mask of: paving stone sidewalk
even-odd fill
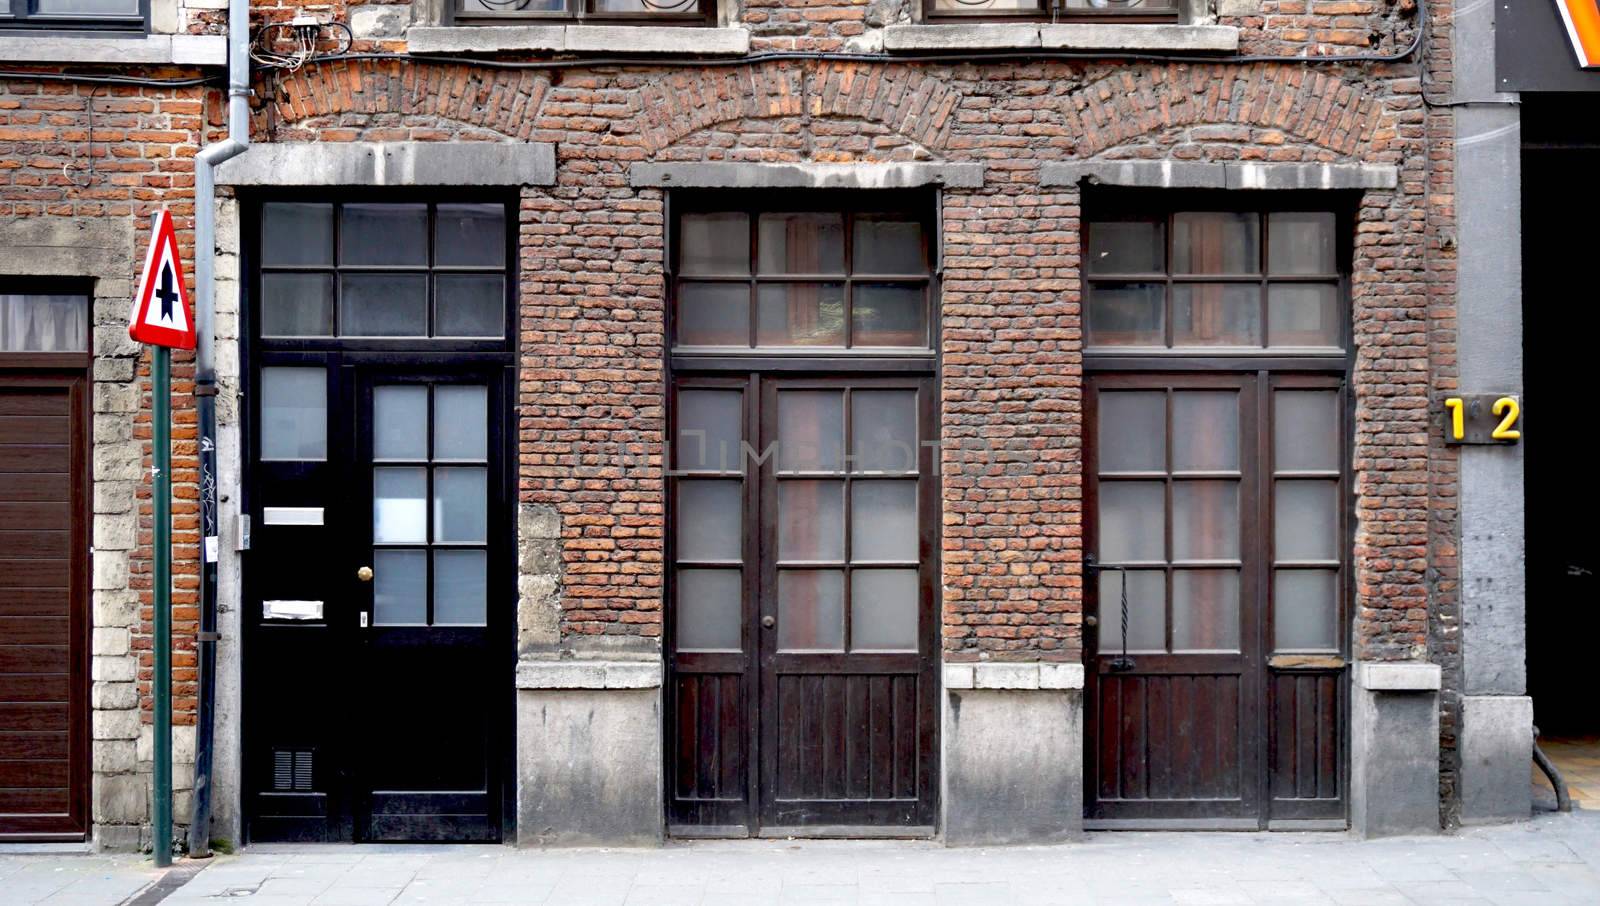
[[[1051,847],[948,849],[932,843],[875,841],[755,841],[686,843],[645,850],[520,850],[507,847],[429,846],[257,846],[238,856],[220,857],[163,901],[163,906],[467,906],[471,904],[527,904],[531,906],[749,906],[753,904],[918,904],[1140,906],[1147,904],[1358,904],[1595,906],[1600,903],[1600,811],[1544,817],[1527,824],[1467,830],[1452,836],[1360,841],[1336,834],[1093,834],[1081,843]],[[115,905],[155,876],[148,863],[128,857],[0,857],[0,903]]]
[[[0,903],[9,906],[33,906],[38,903],[53,906],[104,906],[123,902],[156,881],[163,873],[155,869],[149,858],[131,854],[92,855],[85,853],[48,854],[34,853],[21,854],[0,852]]]

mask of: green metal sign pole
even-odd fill
[[[154,725],[153,766],[154,799],[153,812],[153,845],[155,866],[164,867],[171,865],[172,819],[171,610],[171,460],[170,351],[166,346],[152,346],[153,448],[154,485],[153,490],[154,529],[153,672]]]

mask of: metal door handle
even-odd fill
[[[774,617],[770,615],[762,617],[761,621],[763,628],[774,628],[776,622]]]
[[[363,582],[369,582],[373,579],[374,573],[370,566],[361,566],[356,573],[358,579]]]
[[[1091,615],[1084,618],[1084,622],[1087,626],[1094,627],[1098,625],[1098,617]]]

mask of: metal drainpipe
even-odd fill
[[[195,258],[197,347],[195,385],[200,447],[200,491],[202,531],[198,679],[195,772],[187,851],[192,858],[209,857],[216,687],[217,603],[217,577],[219,546],[216,456],[215,303],[214,260],[215,238],[215,167],[245,151],[249,143],[249,0],[228,0],[228,139],[204,147],[195,158]]]

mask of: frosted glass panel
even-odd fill
[[[486,552],[481,550],[436,550],[434,554],[434,607],[433,624],[480,625],[486,623]]]
[[[853,270],[859,274],[921,274],[929,268],[924,255],[921,224],[914,220],[905,220],[892,217],[863,215],[857,218],[854,225]]]
[[[1259,284],[1176,284],[1172,289],[1173,346],[1231,346],[1256,347],[1262,345],[1261,308],[1261,290]]]
[[[1161,472],[1166,470],[1165,430],[1166,402],[1164,393],[1143,391],[1133,392],[1100,392],[1098,399],[1098,468],[1100,472]]]
[[[434,459],[484,461],[487,457],[488,413],[487,408],[487,388],[480,385],[439,385],[434,388]]]
[[[843,466],[843,445],[844,433],[843,394],[836,391],[785,391],[778,394],[778,460],[780,471],[841,471]]]
[[[749,287],[745,284],[683,282],[679,285],[676,332],[676,343],[680,345],[726,345],[749,347]]]
[[[1274,468],[1279,471],[1336,471],[1339,467],[1339,400],[1337,391],[1316,391],[1280,390],[1274,393]]]
[[[1088,344],[1093,345],[1116,346],[1132,345],[1143,346],[1166,346],[1164,330],[1165,316],[1164,285],[1151,283],[1095,285],[1088,294]]]
[[[1178,391],[1173,394],[1173,471],[1235,471],[1239,469],[1239,409],[1238,394],[1233,391]]]
[[[263,266],[328,265],[333,264],[333,212],[331,204],[311,203],[266,203],[262,209],[262,262]]]
[[[1268,215],[1268,268],[1270,273],[1300,275],[1331,274],[1336,272],[1335,217],[1331,212],[1275,212]]]
[[[676,558],[685,561],[739,561],[742,557],[742,483],[738,481],[683,480],[678,483],[678,511],[676,515]]]
[[[676,646],[678,650],[737,650],[741,648],[742,609],[741,570],[680,569],[676,573],[675,606]]]
[[[761,274],[843,274],[844,268],[843,216],[837,213],[785,213],[760,215],[758,226],[758,267]]]
[[[1275,648],[1279,650],[1336,650],[1336,595],[1338,572],[1331,570],[1277,570],[1274,577],[1274,624]]]
[[[749,273],[750,241],[748,215],[741,213],[711,213],[707,214],[685,214],[679,221],[679,271],[686,275],[743,275]]]
[[[87,296],[46,294],[0,295],[0,351],[15,352],[70,352],[87,350],[89,304]]]
[[[1157,570],[1137,570],[1124,572],[1102,571],[1098,579],[1099,601],[1099,648],[1102,653],[1121,650],[1122,582],[1125,576],[1127,582],[1128,620],[1128,650],[1160,651],[1165,649],[1165,573]]]
[[[373,620],[376,625],[418,625],[427,623],[426,600],[427,592],[426,553],[420,550],[380,551],[373,552]]]
[[[1089,246],[1086,266],[1091,274],[1154,274],[1164,270],[1164,224],[1156,221],[1108,221],[1092,223],[1089,228]]]
[[[1252,212],[1186,212],[1176,214],[1173,219],[1173,272],[1180,274],[1251,274],[1260,272],[1259,245],[1259,216]]]
[[[334,300],[333,275],[325,273],[268,273],[261,276],[261,335],[266,337],[289,336],[332,336],[334,332]]]
[[[676,443],[672,452],[672,466],[679,471],[740,471],[742,466],[742,394],[737,391],[709,390],[684,390],[678,394]]]
[[[1341,331],[1341,303],[1337,286],[1330,284],[1278,284],[1268,286],[1268,339],[1271,346],[1336,348],[1342,346]]]
[[[1160,561],[1165,559],[1164,528],[1165,488],[1162,482],[1118,482],[1102,482],[1099,486],[1099,551],[1101,561],[1109,563],[1129,561]]]
[[[876,560],[916,561],[918,557],[917,489],[915,481],[855,481],[852,486],[852,557],[853,561]]]
[[[1281,480],[1276,483],[1274,507],[1275,535],[1275,559],[1280,560],[1332,560],[1338,558],[1337,482],[1329,481],[1297,481]]]
[[[434,471],[434,541],[448,543],[485,543],[487,534],[487,470],[483,468],[442,467]]]
[[[916,650],[918,631],[918,573],[915,569],[892,570],[869,569],[852,571],[851,620],[851,650]]]
[[[1237,559],[1239,555],[1239,514],[1238,483],[1231,481],[1180,481],[1174,483],[1172,489],[1173,514],[1172,535],[1173,560],[1187,560]]]
[[[1232,570],[1176,570],[1173,574],[1173,651],[1235,651],[1239,649],[1240,629],[1239,605],[1240,601],[1239,573]]]
[[[98,16],[137,16],[140,11],[138,0],[36,0],[36,9],[40,14]]]
[[[427,519],[426,500],[427,470],[422,467],[383,467],[374,469],[373,540],[378,543],[422,543],[427,541]]]
[[[917,415],[915,391],[855,391],[852,395],[852,426],[853,430],[852,469],[859,472],[913,473],[917,468]]]
[[[927,295],[923,284],[890,284],[856,283],[853,288],[852,311],[852,347],[880,346],[887,347],[925,347],[929,345],[924,316],[927,308]]]
[[[843,572],[830,570],[779,570],[778,647],[782,650],[818,650],[841,651],[844,645]]]
[[[340,227],[341,265],[408,265],[423,266],[428,264],[427,206],[423,204],[347,204],[342,206]]]
[[[439,204],[436,214],[436,263],[440,265],[499,266],[504,265],[506,244],[505,223],[505,206],[500,204]]]
[[[502,337],[505,332],[504,314],[505,284],[503,275],[450,274],[436,276],[435,281],[436,298],[433,335],[443,337]]]
[[[419,274],[346,274],[341,275],[340,332],[341,336],[402,336],[421,337],[427,334],[427,278]]]
[[[427,460],[428,389],[422,386],[383,386],[374,389],[374,414],[373,425],[375,458],[382,460]]]
[[[844,557],[844,483],[840,481],[783,481],[779,485],[779,559],[786,561],[842,561]]]
[[[845,346],[844,311],[844,285],[840,283],[773,283],[760,285],[757,292],[758,344],[767,346]]]
[[[263,460],[326,460],[327,440],[326,374],[323,368],[267,367],[262,369],[261,408],[261,456]]]

